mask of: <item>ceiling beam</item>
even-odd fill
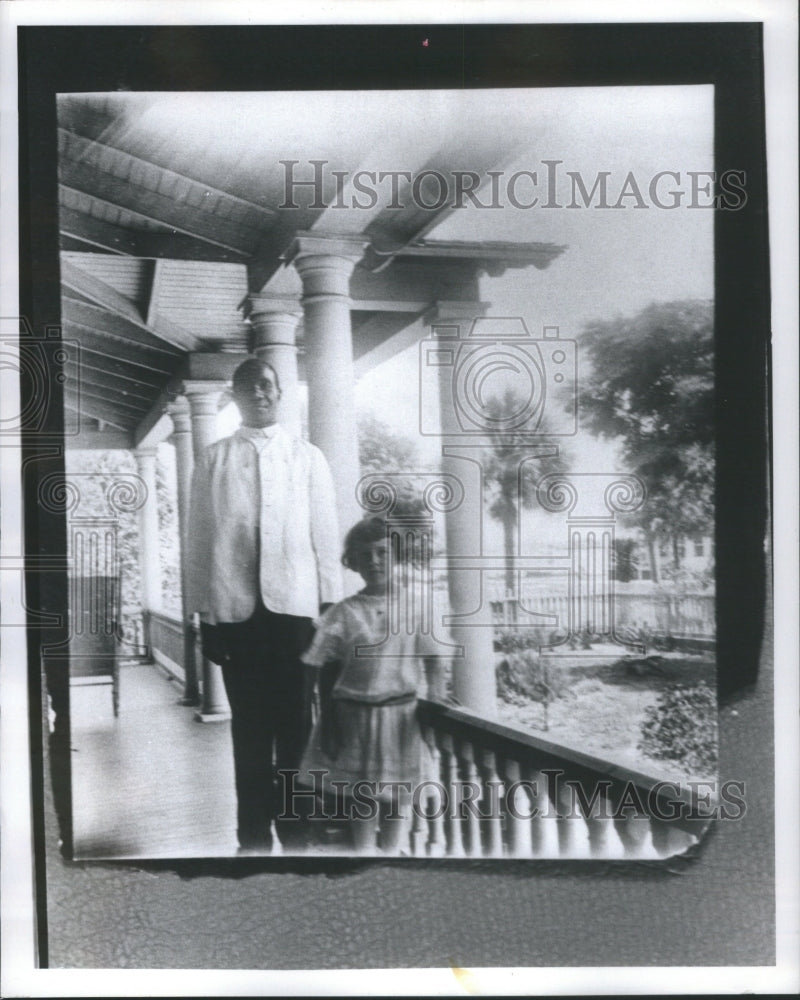
[[[64,204],[64,196],[62,191],[59,208],[59,230],[60,234],[112,253],[125,256],[143,256],[135,251],[136,234],[127,229],[106,220],[102,220]]]
[[[353,347],[358,353],[354,360],[354,371],[357,378],[422,340],[430,333],[429,328],[423,324],[420,317],[412,318],[405,314],[392,314],[384,313],[374,316],[354,333]]]
[[[467,299],[473,301],[479,298],[478,283],[481,262],[472,260],[407,260],[396,260],[390,270],[370,271],[358,266],[354,271],[350,283],[350,294],[354,309],[362,308],[362,303],[384,301],[390,310],[394,310],[393,302],[414,304],[423,302],[427,304],[441,300]]]
[[[111,286],[82,269],[66,257],[61,257],[61,281],[63,286],[77,293],[113,314],[120,316],[158,341],[181,350],[192,350],[198,346],[199,340],[170,320],[162,319],[157,327],[147,321],[134,303]],[[141,266],[155,266],[154,262],[141,262]]]
[[[419,240],[447,219],[465,203],[464,192],[459,195],[455,164],[469,163],[469,172],[480,178],[489,177],[489,171],[501,171],[511,164],[524,149],[526,144],[515,140],[508,144],[503,141],[499,143],[488,133],[482,137],[476,137],[475,141],[452,141],[438,148],[415,173],[418,177],[427,172],[438,174],[445,181],[446,195],[442,200],[438,180],[435,184],[434,203],[442,202],[439,208],[425,207],[406,197],[401,210],[385,207],[379,215],[371,220],[362,234],[370,242],[361,265],[367,270],[380,270],[388,266],[397,252],[410,243]]]
[[[80,325],[99,333],[120,339],[124,342],[131,343],[145,349],[154,355],[162,355],[165,359],[179,357],[183,352],[154,334],[140,323],[135,323],[120,315],[111,312],[99,306],[89,304],[64,296],[62,300],[62,318],[64,322]]]
[[[238,204],[250,211],[254,211],[272,219],[278,214],[275,209],[242,197],[199,179],[157,163],[142,156],[101,141],[97,137],[89,138],[74,131],[60,127],[58,131],[61,148],[60,152],[78,160],[84,160],[106,158],[110,155],[119,162],[124,161],[129,164],[138,164],[158,173],[161,178],[169,179],[202,189],[204,195],[209,193],[219,199]],[[160,182],[158,188],[165,186]]]
[[[102,372],[83,364],[66,363],[63,369],[72,383],[88,387],[102,395],[110,393],[110,401],[128,399],[141,401],[146,407],[151,404],[154,393],[154,389],[144,384],[121,379],[117,375],[107,372]]]
[[[127,410],[133,417],[141,418],[142,414],[146,412],[150,404],[150,400],[137,402],[121,395],[96,386],[89,386],[72,382],[68,380],[65,384],[67,390],[71,392],[76,399],[83,401],[87,399],[100,401],[120,410],[120,414]]]
[[[553,243],[535,242],[522,243],[501,241],[433,241],[420,240],[405,247],[398,253],[396,260],[419,258],[443,260],[478,261],[482,270],[494,276],[501,274],[508,268],[523,268],[532,266],[540,270],[547,268],[551,262],[567,250],[567,246]]]
[[[65,190],[78,193],[125,211],[136,217],[228,249],[246,252],[257,244],[260,234],[258,230],[202,209],[195,208],[162,193],[134,184],[127,180],[106,172],[87,162],[61,160],[59,180]]]
[[[112,312],[119,314],[139,326],[144,326],[144,321],[139,311],[134,303],[111,286],[76,266],[67,257],[62,257],[60,264],[62,286],[72,289],[78,292],[84,297]]]
[[[126,416],[103,401],[91,398],[86,398],[65,388],[65,403],[69,409],[77,413],[79,417],[86,416],[103,421],[120,430],[127,431],[137,422],[135,416]]]
[[[62,249],[74,249],[65,240],[75,240],[90,247],[116,254],[144,259],[173,259],[194,261],[242,263],[250,258],[250,254],[242,250],[224,248],[197,238],[175,232],[163,233],[140,230],[132,230],[62,205],[59,210],[59,226],[62,237]]]
[[[163,382],[163,378],[159,378],[157,373],[141,367],[137,367],[89,350],[81,343],[75,367],[80,369],[80,373],[86,372],[110,379],[146,389],[159,389]]]
[[[119,337],[98,329],[94,326],[89,326],[64,316],[62,303],[62,317],[67,338],[79,342],[82,351],[88,350],[112,361],[143,368],[152,375],[168,377],[174,372],[180,362],[180,355],[167,355],[161,351],[157,353],[132,341],[125,337]]]
[[[153,328],[158,314],[158,296],[163,272],[158,260],[149,262],[151,270],[149,283],[147,309],[145,316],[145,322],[148,327]]]

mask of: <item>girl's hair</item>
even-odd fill
[[[357,553],[360,548],[389,538],[389,520],[382,513],[367,516],[353,526],[346,535],[341,563],[349,569],[356,570]],[[394,503],[393,512],[408,518],[421,515],[425,508],[420,500],[402,498]],[[400,546],[400,550],[395,552],[395,558],[417,563],[420,557],[419,540],[409,553],[404,544]]]
[[[385,517],[378,515],[371,515],[356,523],[347,533],[344,544],[344,552],[341,560],[344,566],[352,570],[356,570],[357,551],[364,546],[369,545],[387,538],[387,521]]]

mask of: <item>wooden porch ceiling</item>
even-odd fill
[[[247,351],[249,327],[240,308],[249,293],[298,294],[301,286],[294,269],[285,267],[285,252],[297,231],[362,237],[370,244],[352,280],[354,354],[363,367],[395,338],[404,347],[403,333],[435,299],[478,298],[478,274],[523,266],[544,267],[564,249],[550,244],[488,244],[432,241],[428,234],[453,211],[449,199],[440,210],[423,209],[412,203],[399,210],[380,203],[366,210],[328,207],[314,207],[314,191],[297,187],[287,208],[285,160],[295,160],[306,179],[313,159],[325,159],[326,171],[378,171],[396,163],[413,172],[498,169],[519,151],[519,139],[498,124],[480,122],[480,128],[442,119],[424,138],[414,133],[414,122],[396,102],[397,129],[388,137],[385,120],[374,114],[355,124],[338,121],[335,101],[327,106],[328,122],[320,123],[308,112],[318,106],[301,95],[200,95],[119,93],[58,96],[59,197],[63,336],[81,344],[79,364],[66,367],[66,405],[81,412],[85,426],[108,426],[133,434],[154,407],[162,405],[165,390],[192,351]]]

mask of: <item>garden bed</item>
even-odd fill
[[[546,708],[542,702],[516,694],[508,701],[498,698],[498,714],[500,722],[538,734],[546,733],[549,740],[667,779],[707,778],[713,776],[675,761],[652,757],[638,748],[648,707],[656,707],[660,693],[705,683],[715,691],[715,663],[707,657],[674,652],[651,657],[619,657],[619,646],[607,660],[593,650],[591,656],[578,653],[549,658],[548,671],[558,695],[550,700]],[[505,657],[498,655],[498,666]]]

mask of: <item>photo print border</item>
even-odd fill
[[[674,24],[341,26],[287,27],[26,27],[19,30],[20,82],[20,310],[38,343],[60,324],[60,305],[56,179],[56,93],[125,90],[308,90],[476,87],[618,86],[711,83],[715,88],[715,164],[718,174],[730,168],[746,172],[748,202],[740,211],[715,210],[715,359],[717,455],[716,507],[718,691],[722,711],[756,684],[767,622],[767,516],[769,329],[769,257],[767,234],[761,29],[758,24]],[[63,626],[42,624],[41,614],[67,621],[66,573],[41,560],[65,553],[65,515],[39,503],[38,485],[48,476],[63,474],[63,412],[60,382],[50,381],[50,405],[29,433],[23,426],[22,466],[25,478],[25,581],[29,615],[29,679],[40,964],[49,964],[48,866],[67,862],[47,858],[46,800],[53,794],[65,857],[70,858],[68,677],[54,672],[47,677],[47,693],[56,722],[47,748],[43,741],[40,645],[64,640]],[[191,876],[300,872],[312,875],[358,870],[378,863],[262,858],[228,864],[211,860],[135,863],[146,872],[172,871]],[[496,862],[457,862],[466,871],[511,871],[519,878],[545,870],[591,877],[591,863]],[[753,904],[768,928],[772,887],[766,868],[758,873],[763,898]],[[768,963],[772,948],[767,932],[744,955],[754,964]],[[612,868],[619,879],[664,877],[639,865],[633,874]],[[486,956],[470,955],[471,965],[504,964],[490,948]],[[758,738],[771,747],[771,719],[762,719]],[[764,833],[769,842],[771,805],[762,802]],[[44,758],[48,756],[53,791],[45,787]],[[733,964],[728,940],[718,953]],[[565,953],[553,957],[553,964],[573,964]],[[401,861],[428,869],[436,861]],[[420,36],[430,39],[421,51]]]

